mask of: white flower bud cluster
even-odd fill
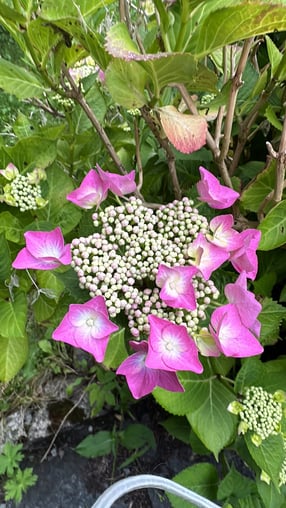
[[[6,195],[8,189],[10,197],[11,196],[15,206],[19,208],[21,212],[33,209],[34,210],[42,206],[43,203],[47,203],[42,198],[41,188],[39,183],[31,183],[29,177],[24,175],[19,174],[10,184],[6,185],[4,190]],[[9,189],[6,188],[9,187]]]
[[[286,485],[286,456],[283,462],[279,475],[279,487],[283,485]],[[285,456],[286,454],[286,438],[284,438],[284,446]]]
[[[256,435],[257,437],[256,441],[258,445],[261,440],[265,439],[269,436],[277,433],[280,429],[280,425],[283,414],[283,410],[281,402],[276,401],[274,395],[265,391],[262,387],[252,386],[246,389],[245,397],[242,403],[242,408],[239,414],[242,424],[243,432],[250,430],[254,432],[254,443]]]
[[[155,211],[144,206],[140,199],[132,197],[127,202],[119,206],[111,206],[93,214],[94,227],[99,231],[86,238],[81,237],[72,241],[72,265],[78,275],[80,287],[88,290],[91,296],[104,295],[111,319],[122,311],[126,314],[131,334],[137,338],[140,333],[149,334],[148,314],[154,314],[178,324],[185,324],[190,333],[196,330],[199,323],[206,318],[205,311],[210,302],[220,294],[212,281],[206,281],[200,277],[194,277],[193,281],[197,300],[197,309],[191,312],[170,308],[159,297],[160,288],[155,287],[155,280],[159,265],[163,263],[169,266],[183,265],[187,262],[185,255],[186,245],[196,237],[199,232],[205,233],[208,229],[207,219],[199,214],[193,206],[193,202],[187,198],[169,204]]]

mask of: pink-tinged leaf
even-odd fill
[[[176,149],[183,153],[188,154],[200,149],[206,143],[207,127],[207,123],[204,117],[199,115],[189,115],[180,113],[174,106],[170,105],[159,108],[159,111],[162,127],[168,140],[174,145]]]
[[[126,60],[146,61],[151,60],[159,59],[163,57],[167,57],[169,53],[164,53],[144,54],[140,52],[136,44],[131,38],[125,23],[117,23],[110,29],[106,37],[106,41],[105,48],[108,53],[114,57]]]

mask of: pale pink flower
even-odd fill
[[[97,172],[93,169],[91,169],[84,178],[81,183],[79,187],[70,192],[65,198],[82,208],[86,209],[90,209],[97,205],[97,207],[106,199],[108,192],[108,186],[106,182],[101,179]]]
[[[111,173],[106,171],[104,171],[97,163],[96,168],[101,179],[107,186],[109,190],[119,197],[136,191],[135,174],[135,169],[129,173],[125,175],[120,175],[115,173]]]
[[[207,280],[209,279],[213,271],[220,267],[229,257],[229,253],[224,249],[213,244],[207,241],[207,240],[202,233],[199,233],[196,239],[189,245],[187,251],[188,257],[188,262],[197,268],[204,278]]]
[[[210,331],[216,341],[218,347],[225,356],[229,357],[240,358],[253,356],[261,354],[263,351],[262,345],[248,328],[242,324],[236,305],[232,304],[227,304],[218,308],[212,313],[211,318]]]
[[[53,339],[64,342],[73,346],[79,348],[92,354],[97,362],[102,362],[104,358],[109,339],[111,334],[118,330],[118,326],[109,320],[108,312],[103,296],[97,296],[83,304],[71,304],[67,313],[58,327],[54,331],[52,335]]]
[[[262,305],[256,300],[255,296],[252,292],[247,289],[247,282],[246,273],[242,272],[237,279],[235,283],[230,283],[226,285],[224,291],[229,303],[234,304],[239,314],[242,324],[248,328],[255,326],[257,331],[259,325],[256,324],[257,318],[262,309]]]
[[[49,232],[33,231],[29,231],[24,234],[26,242],[26,247],[21,250],[12,264],[13,268],[20,269],[28,269],[49,270],[54,269],[62,265],[69,265],[71,262],[71,253],[70,244],[64,245],[64,239],[60,227],[58,227]]]
[[[211,208],[219,209],[223,209],[228,208],[240,197],[239,193],[228,187],[220,184],[219,180],[211,173],[200,165],[199,169],[201,176],[201,180],[197,184],[197,189],[199,196],[200,200],[207,203]]]
[[[228,214],[226,215],[219,215],[215,217],[210,221],[209,225],[211,233],[206,233],[206,238],[212,243],[228,251],[231,251],[240,248],[242,243],[239,232],[233,229],[234,219],[232,214]]]
[[[260,241],[261,235],[261,231],[254,229],[246,229],[240,233],[241,246],[237,249],[231,252],[230,261],[237,272],[240,273],[245,272],[247,278],[254,280],[257,274],[258,268],[258,261],[256,251],[258,247]]]
[[[116,374],[124,375],[130,390],[134,398],[137,399],[151,393],[157,386],[173,392],[183,392],[184,388],[180,383],[175,372],[170,372],[165,370],[155,369],[147,367],[145,361],[148,350],[148,345],[147,341],[138,342],[134,341],[130,341],[129,343],[136,352],[124,360],[117,370]]]
[[[156,278],[156,283],[158,287],[162,288],[159,297],[170,307],[181,308],[188,310],[194,310],[196,307],[196,300],[194,288],[192,282],[192,278],[195,273],[197,273],[197,268],[190,266],[177,266],[169,267],[163,264],[159,265],[159,266]]]
[[[199,374],[203,371],[203,367],[198,358],[198,351],[194,341],[188,333],[186,327],[172,323],[169,321],[150,314],[148,318],[150,326],[149,345],[148,353],[146,359],[146,363],[147,367],[172,371],[183,370],[189,370]]]

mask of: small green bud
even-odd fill
[[[263,481],[269,485],[270,485],[271,479],[268,474],[264,471],[262,469],[260,477],[261,481]]]
[[[261,435],[260,437],[259,435],[254,433],[254,434],[251,435],[251,440],[255,446],[259,447],[261,445],[262,441]]]
[[[273,399],[277,402],[282,403],[286,402],[286,392],[285,392],[282,390],[277,390],[273,395]]]
[[[244,407],[243,406],[240,402],[236,401],[233,401],[228,405],[227,410],[231,413],[237,415],[239,415],[241,411],[242,411]]]

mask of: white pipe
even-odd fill
[[[139,475],[131,477],[118,481],[108,488],[100,496],[91,508],[110,508],[114,502],[129,492],[144,488],[155,488],[166,491],[182,498],[187,501],[191,502],[200,508],[218,508],[218,505],[217,505],[194,492],[186,488],[171,480],[162,477],[149,474]]]

